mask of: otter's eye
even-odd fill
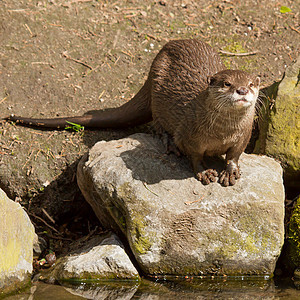
[[[250,84],[249,84],[250,89],[251,88],[255,85],[251,82]]]
[[[229,87],[231,86],[231,83],[226,81],[225,83],[224,81],[224,86]]]

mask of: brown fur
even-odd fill
[[[196,40],[181,40],[168,42],[158,54],[152,64],[147,81],[134,98],[122,106],[117,108],[77,117],[49,119],[33,119],[12,116],[6,119],[25,125],[30,125],[53,128],[66,127],[68,121],[88,127],[103,128],[122,128],[146,123],[152,120],[158,132],[167,132],[173,139],[179,150],[190,158],[197,178],[206,184],[216,179],[217,173],[213,169],[200,173],[199,166],[205,156],[219,155],[226,154],[227,168],[220,174],[220,180],[223,185],[232,185],[239,176],[238,161],[239,157],[244,150],[249,140],[253,121],[255,101],[249,106],[242,105],[248,101],[241,100],[237,102],[232,97],[233,93],[242,97],[247,94],[254,94],[258,91],[259,80],[242,71],[226,70],[218,55],[210,46],[203,42]]]

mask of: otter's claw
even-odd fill
[[[222,185],[226,187],[230,185],[234,185],[236,182],[236,180],[240,178],[240,172],[238,167],[236,166],[232,167],[234,166],[231,164],[229,164],[226,169],[227,170],[223,170],[220,174],[219,181]]]
[[[207,169],[206,171],[200,172],[196,174],[196,178],[200,181],[205,185],[209,184],[211,182],[215,182],[218,176],[218,172],[215,170],[211,169]]]

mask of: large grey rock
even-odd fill
[[[28,216],[19,204],[9,199],[6,195],[3,190],[0,189],[0,295],[14,291],[27,285],[30,281],[30,276],[32,272],[33,250],[34,236],[35,238],[34,228]]]
[[[102,141],[97,143],[79,163],[77,175],[80,188],[102,223],[127,237],[128,241],[137,261],[145,272],[149,274],[200,275],[204,274],[233,275],[251,274],[268,275],[272,274],[283,243],[284,235],[284,190],[282,180],[282,170],[279,164],[269,157],[243,154],[240,161],[242,176],[234,186],[225,188],[218,183],[205,186],[194,178],[188,161],[184,158],[178,158],[174,155],[164,155],[164,148],[160,141],[147,134],[136,134],[124,139],[108,142]]]
[[[111,233],[105,236],[97,236],[88,242],[82,247],[67,256],[59,258],[53,269],[44,277],[49,281],[63,281],[71,279],[77,279],[78,281],[93,280],[125,279],[137,280],[139,277],[138,273],[127,255],[121,242],[115,235]]]

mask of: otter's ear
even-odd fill
[[[209,85],[213,85],[216,79],[212,76],[208,76],[207,78],[207,82]]]
[[[257,88],[260,84],[260,77],[257,77],[255,80],[255,86],[257,86]]]

